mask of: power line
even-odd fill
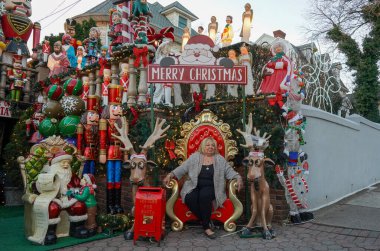
[[[82,0],[78,0],[78,1],[71,4],[60,10],[55,12],[55,13],[50,14],[41,19],[37,20],[37,22],[39,22],[48,18],[65,10],[69,8],[69,10]],[[65,12],[64,13],[64,14],[68,12],[67,11]],[[53,23],[55,21],[54,19]]]
[[[51,25],[51,24],[55,22],[61,17],[69,11],[76,5],[83,0],[79,0],[73,4],[72,5],[72,6],[59,16],[51,22],[45,26],[43,27],[46,28]]]
[[[55,9],[51,11],[48,15],[50,15],[54,14],[55,11],[67,1],[65,0],[63,0]]]

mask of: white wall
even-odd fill
[[[303,106],[303,113],[307,118],[307,124],[305,138],[307,144],[303,146],[303,150],[308,154],[309,168],[310,172],[309,179],[309,195],[308,199],[310,207],[313,210],[330,204],[380,181],[380,125],[367,120],[360,116],[355,114],[345,119],[309,106]]]

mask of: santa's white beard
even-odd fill
[[[214,65],[216,62],[216,58],[212,56],[212,57],[201,55],[197,57],[194,56],[194,54],[190,54],[192,55],[184,56],[180,56],[179,59],[180,64],[188,64],[192,65],[196,64],[207,65]]]
[[[69,168],[65,169],[61,167],[59,163],[58,164],[52,165],[51,168],[51,172],[57,174],[60,180],[60,193],[65,195],[67,191],[67,186],[70,182],[71,181],[72,173],[71,168]]]

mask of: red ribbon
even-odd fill
[[[200,93],[194,92],[193,94],[193,98],[195,105],[195,110],[196,112],[200,112],[201,111],[200,104],[203,98],[203,97],[202,93]]]
[[[169,155],[170,160],[176,159],[176,156],[173,150],[175,149],[175,142],[172,140],[167,139],[165,142],[165,148],[167,151]]]
[[[135,55],[136,59],[134,63],[135,68],[138,68],[140,65],[141,58],[142,58],[143,66],[146,67],[147,67],[148,63],[147,54],[148,56],[148,47],[146,46],[142,47],[144,48],[140,48],[134,47],[133,50],[133,54]]]
[[[133,116],[133,120],[131,121],[131,125],[133,126],[137,123],[138,117],[138,112],[132,107],[130,107],[130,110]]]
[[[159,33],[156,33],[154,29],[152,28],[148,29],[147,36],[149,43],[156,47],[158,47],[158,44],[160,44],[164,38],[168,38],[174,41],[174,28],[172,27],[166,27],[162,29],[161,29]],[[156,40],[159,43],[155,43]]]

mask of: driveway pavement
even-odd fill
[[[254,238],[242,239],[236,234],[229,235],[225,236],[226,232],[219,230],[217,239],[211,240],[203,235],[203,231],[199,228],[191,228],[181,232],[169,232],[167,236],[161,243],[159,248],[156,243],[152,243],[148,241],[138,241],[134,247],[133,242],[124,240],[123,236],[116,237],[83,244],[63,249],[64,250],[76,250],[81,251],[87,250],[96,251],[105,250],[109,251],[114,250],[136,250],[195,251],[200,251],[204,250],[215,251],[229,250],[233,251],[238,250],[300,250],[304,251],[311,250],[380,250],[380,185],[354,195],[333,205],[315,212],[316,219],[314,221],[299,225],[279,225],[275,226],[277,237],[271,240],[265,240],[261,238]]]

